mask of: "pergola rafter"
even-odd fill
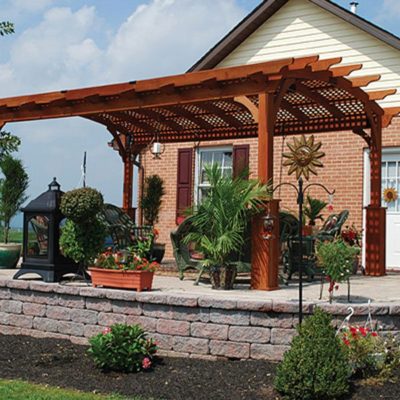
[[[348,75],[362,68],[362,64],[341,65],[342,58],[321,59],[317,56],[308,56],[235,67],[210,70],[119,84],[0,99],[0,126],[12,122],[79,116],[104,125],[113,137],[112,146],[118,150],[124,162],[124,208],[129,211],[132,205],[133,164],[138,153],[156,139],[164,143],[258,137],[258,177],[264,183],[273,177],[273,138],[278,135],[299,134],[349,130],[362,137],[370,147],[371,157],[371,204],[367,211],[367,272],[378,275],[384,271],[384,211],[381,207],[381,186],[380,165],[382,146],[382,127],[387,126],[400,109],[382,109],[376,101],[394,94],[396,90],[364,91],[365,86],[380,79],[380,75],[355,77]],[[253,238],[253,268],[252,285],[257,288],[274,289],[277,284],[276,270],[278,255],[277,239],[267,243],[261,240],[259,233],[256,229]],[[260,221],[254,225],[258,230]],[[277,211],[277,205],[270,208]]]

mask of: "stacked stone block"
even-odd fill
[[[106,289],[84,288],[34,282],[8,280],[0,282],[0,333],[66,339],[79,344],[87,344],[88,338],[101,332],[106,327],[116,323],[140,324],[150,336],[154,338],[163,354],[171,356],[193,357],[209,359],[227,358],[280,360],[287,349],[296,332],[298,306],[295,302],[238,300],[214,296],[203,296],[183,294],[147,293]],[[400,306],[387,304],[373,305],[372,310],[374,318],[383,330],[397,332],[400,328]],[[337,305],[321,304],[320,306],[335,316],[336,325],[340,323],[347,311],[347,305]],[[364,305],[355,305],[355,319],[364,322],[368,313],[368,307]],[[306,303],[303,310],[305,314],[312,313],[315,303]]]

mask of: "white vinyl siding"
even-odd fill
[[[398,93],[378,102],[383,107],[400,107],[400,51],[379,40],[371,35],[312,3],[307,0],[291,0],[269,19],[225,58],[217,67],[225,67],[255,63],[291,57],[299,57],[319,54],[322,59],[343,56],[342,64],[363,64],[363,68],[359,71],[354,72],[351,76],[360,76],[380,74],[382,78],[377,82],[371,83],[366,90],[397,89]]]

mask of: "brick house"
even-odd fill
[[[319,54],[321,58],[343,57],[343,64],[362,64],[362,68],[350,76],[380,75],[382,79],[369,85],[367,90],[397,88],[397,93],[377,102],[383,107],[400,108],[400,39],[354,14],[326,0],[266,0],[243,20],[192,67],[190,71],[242,65],[292,57],[300,57]],[[166,258],[172,257],[172,250],[168,234],[179,224],[181,210],[199,201],[207,187],[200,177],[204,162],[218,162],[226,173],[232,173],[239,163],[245,161],[249,166],[251,177],[257,177],[257,138],[218,141],[166,144],[161,159],[154,158],[148,148],[141,153],[141,169],[139,181],[148,175],[157,174],[164,178],[166,189],[158,225],[160,232],[159,241],[167,243]],[[335,189],[334,208],[337,212],[346,209],[350,211],[349,224],[353,223],[361,230],[365,222],[363,207],[369,204],[369,158],[365,141],[354,133],[344,131],[323,133],[315,135],[323,144],[322,150],[326,153],[324,167],[317,177],[312,177],[310,181],[323,183],[331,189]],[[400,189],[400,119],[394,118],[391,124],[383,133],[382,186]],[[386,262],[388,268],[400,268],[400,200],[387,205],[387,229]],[[274,140],[274,182],[294,181],[294,177],[288,177],[287,168],[282,166],[282,154],[291,138],[283,133]],[[276,197],[282,199],[281,208],[296,210],[295,193],[283,188]],[[314,189],[310,195],[326,200],[326,194]]]

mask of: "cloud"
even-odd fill
[[[379,6],[379,11],[375,19],[379,22],[394,20],[397,20],[400,12],[400,1],[398,0],[383,0],[383,1],[380,7]]]
[[[9,57],[0,66],[0,79],[1,97],[132,80],[183,72],[197,60],[243,17],[246,12],[233,0],[153,0],[140,5],[117,27],[105,26],[106,16],[100,15],[96,7],[86,5],[74,10],[68,7],[53,7],[54,2],[50,0],[27,1],[9,1],[16,13],[26,3],[30,4],[32,12],[43,12],[40,19],[21,33],[14,35]],[[103,126],[77,118],[14,124],[5,127],[21,137],[23,142],[20,154],[28,168],[31,180],[30,193],[34,196],[42,192],[53,176],[57,176],[65,189],[78,184],[83,151],[88,149],[88,182],[102,191],[108,200],[121,205],[122,183],[122,164],[118,154],[106,146],[111,137]]]

